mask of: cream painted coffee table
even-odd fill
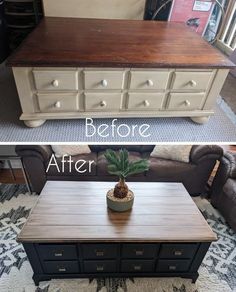
[[[8,64],[12,66],[23,112],[21,118],[27,126],[34,127],[41,125],[48,119],[62,119],[103,117],[190,117],[194,122],[205,123],[213,112],[214,105],[230,68],[234,67],[233,63],[184,24],[152,21],[57,18],[46,17],[35,30],[9,59]]]

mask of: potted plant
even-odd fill
[[[108,163],[108,172],[113,175],[119,176],[119,182],[115,185],[114,189],[108,191],[107,196],[107,204],[110,209],[120,212],[122,212],[132,208],[134,199],[134,195],[132,191],[128,187],[125,181],[128,176],[136,174],[141,173],[149,169],[149,165],[148,160],[144,159],[137,160],[133,162],[129,161],[129,153],[126,149],[122,149],[118,152],[108,149],[105,153],[105,157]]]

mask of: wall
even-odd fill
[[[68,0],[64,1],[54,0],[43,0],[45,16],[73,17],[92,18],[105,18],[128,19],[143,19],[145,4],[146,0],[94,0],[90,1],[86,0]]]

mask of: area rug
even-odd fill
[[[236,235],[224,221],[220,215],[210,204],[207,200],[199,197],[194,199],[213,230],[217,233],[219,240],[212,244],[199,270],[200,275],[196,283],[192,285],[191,280],[179,278],[120,278],[112,279],[108,278],[96,279],[81,279],[53,280],[46,282],[41,282],[39,287],[35,287],[31,277],[33,273],[24,251],[22,245],[16,242],[16,237],[23,225],[31,209],[37,200],[37,196],[28,194],[25,186],[9,185],[0,185],[0,291],[9,292],[113,292],[215,292],[226,292],[235,291],[236,283]]]
[[[116,132],[113,136],[111,128],[107,137],[102,137],[96,134],[91,137],[86,137],[85,130],[85,119],[71,120],[58,120],[48,121],[40,127],[31,129],[26,127],[18,118],[21,114],[21,110],[13,77],[10,69],[0,64],[0,141],[3,142],[67,142],[109,142],[156,142],[211,142],[229,142],[236,141],[236,116],[227,105],[223,99],[219,98],[215,108],[215,115],[210,118],[209,122],[203,125],[196,124],[188,118],[136,118],[118,119],[115,125],[125,124],[129,126],[146,124],[150,124],[150,136],[145,138],[138,135],[124,137],[120,137]],[[94,124],[96,128],[103,123],[111,126],[112,119],[94,119]],[[120,133],[125,136],[126,131]]]

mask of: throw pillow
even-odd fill
[[[189,161],[190,152],[192,147],[191,145],[156,145],[150,155],[151,157],[155,157],[172,160],[184,162],[188,163]]]
[[[64,155],[70,155],[72,156],[82,154],[87,154],[91,153],[91,151],[88,145],[52,145],[51,147],[54,152],[56,157],[61,157]]]

